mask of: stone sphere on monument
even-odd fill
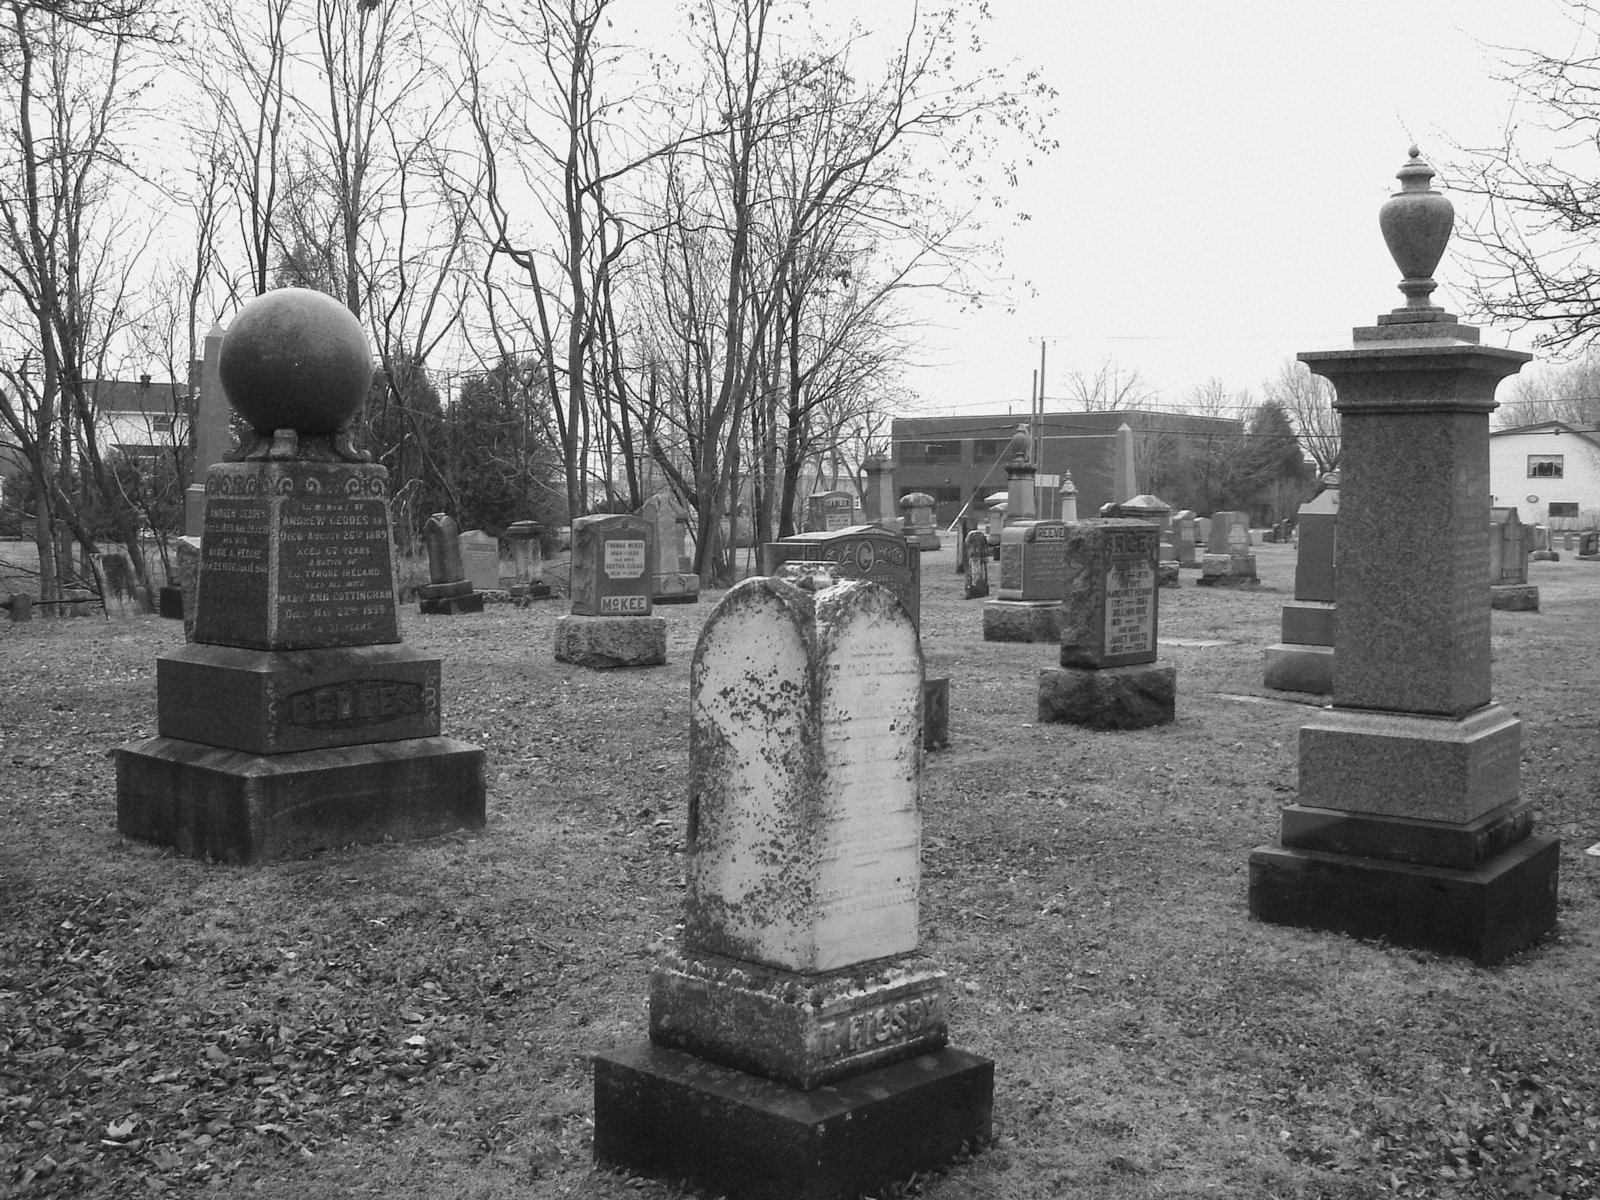
[[[219,367],[222,384],[233,407],[252,428],[266,435],[277,429],[293,429],[302,435],[334,434],[357,412],[370,388],[373,370],[369,342],[359,321],[339,300],[310,289],[290,287],[267,292],[246,302],[231,322],[221,346]]]

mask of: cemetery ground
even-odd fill
[[[591,1054],[643,1040],[648,969],[680,913],[686,804],[688,664],[713,596],[669,608],[669,666],[609,674],[555,664],[550,649],[561,602],[452,618],[403,613],[408,642],[444,659],[444,731],[489,751],[488,827],[481,834],[331,851],[306,860],[243,869],[191,861],[117,836],[112,747],[155,731],[155,656],[181,643],[180,623],[152,618],[0,624],[0,1196],[519,1197],[679,1197],[682,1188],[595,1169],[591,1160]],[[1558,932],[1495,969],[1330,934],[1256,924],[1246,916],[1247,854],[1276,836],[1277,807],[1296,796],[1296,731],[1311,709],[1262,687],[1262,657],[1292,591],[1292,547],[1257,546],[1263,588],[1161,591],[1162,660],[1179,667],[1176,724],[1121,734],[1035,724],[1035,679],[1054,647],[982,642],[980,601],[964,601],[949,547],[924,560],[923,638],[930,674],[951,676],[951,746],[926,757],[922,948],[950,974],[952,1044],[996,1060],[994,1144],[905,1191],[937,1198],[1600,1196],[1600,1073],[1594,1068],[1600,971],[1600,860],[1582,851],[1599,840],[1600,563],[1533,563],[1542,611],[1493,613],[1495,695],[1524,720],[1522,789],[1563,842]]]

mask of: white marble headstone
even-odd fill
[[[685,947],[800,972],[830,971],[916,949],[920,863],[920,705],[923,666],[916,631],[904,609],[887,590],[862,580],[842,581],[812,594],[777,579],[758,577],[730,589],[704,628],[691,671],[691,806]]]

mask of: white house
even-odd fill
[[[1491,503],[1498,507],[1517,507],[1522,522],[1543,524],[1554,530],[1600,527],[1600,435],[1578,430],[1558,420],[1491,432],[1489,441]]]
[[[98,417],[98,439],[102,454],[114,448],[134,458],[160,457],[186,442],[192,413],[191,389],[166,382],[153,382],[147,374],[136,383],[116,380],[91,380],[88,389]]]

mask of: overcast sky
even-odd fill
[[[1043,67],[1060,94],[1059,149],[1024,180],[1015,202],[1034,219],[1008,233],[1006,269],[1031,279],[1038,296],[968,314],[930,307],[929,364],[909,378],[923,413],[1025,410],[1041,339],[1047,340],[1046,399],[1053,407],[1067,372],[1096,370],[1108,358],[1157,387],[1169,406],[1210,376],[1252,391],[1297,351],[1348,346],[1351,329],[1404,302],[1375,220],[1413,141],[1436,166],[1460,145],[1492,144],[1511,115],[1511,89],[1496,80],[1507,50],[1535,46],[1555,52],[1571,47],[1576,32],[1557,0],[992,0],[995,49]],[[909,0],[850,0],[865,23],[900,21]],[[1450,284],[1463,281],[1466,267],[1446,256],[1436,299],[1460,313]],[[1484,342],[1528,348],[1529,337],[1485,328]]]

